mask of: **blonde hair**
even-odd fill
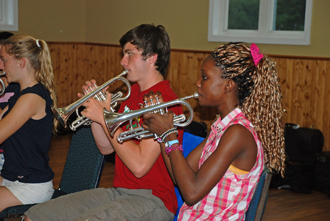
[[[16,34],[11,37],[4,42],[5,47],[7,53],[13,56],[17,59],[25,58],[29,60],[32,68],[35,72],[35,77],[37,81],[43,85],[48,90],[53,101],[53,106],[57,107],[56,87],[54,79],[54,75],[51,60],[49,49],[47,43],[43,40],[34,38],[33,36],[25,34]],[[55,134],[59,125],[58,121],[54,117],[53,130]]]
[[[271,170],[275,170],[279,172],[284,176],[285,162],[284,126],[283,119],[283,113],[282,98],[280,84],[275,62],[265,56],[255,65],[250,49],[247,45],[240,43],[230,43],[222,45],[215,49],[212,55],[216,65],[222,69],[224,78],[231,79],[238,85],[238,92],[239,106],[247,118],[253,125],[263,145],[266,166]]]

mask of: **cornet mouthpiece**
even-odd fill
[[[128,74],[126,73],[128,73],[128,70],[124,70],[121,74],[118,75],[121,76]]]

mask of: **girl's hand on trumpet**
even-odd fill
[[[153,113],[145,114],[143,117],[143,123],[141,126],[151,132],[158,135],[159,136],[161,135],[168,130],[174,127],[173,124],[173,117],[174,115],[172,111],[169,111],[169,112],[165,114]]]

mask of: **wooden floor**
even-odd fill
[[[330,220],[330,198],[325,194],[314,190],[311,194],[305,194],[295,193],[289,190],[284,190],[270,189],[267,203],[263,219],[263,221],[295,221],[297,220],[302,221],[306,220],[313,221],[321,221]],[[65,161],[71,138],[71,133],[54,137],[53,136],[51,148],[49,152],[50,160],[50,164],[55,173],[54,183],[54,187],[58,188]],[[100,187],[112,187],[112,182],[114,170],[114,164],[107,162],[105,164],[100,182]]]

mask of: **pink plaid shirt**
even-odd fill
[[[258,148],[256,162],[252,169],[248,173],[239,175],[234,173],[228,169],[217,185],[199,202],[193,206],[188,206],[185,204],[181,207],[178,220],[240,220],[245,220],[245,213],[251,200],[260,176],[264,167],[264,155],[262,145],[250,121],[249,122],[238,107],[223,119],[219,118],[211,125],[211,132],[202,153],[199,163],[199,168],[216,149],[223,134],[228,127],[234,124],[240,124],[247,128],[253,135]]]

